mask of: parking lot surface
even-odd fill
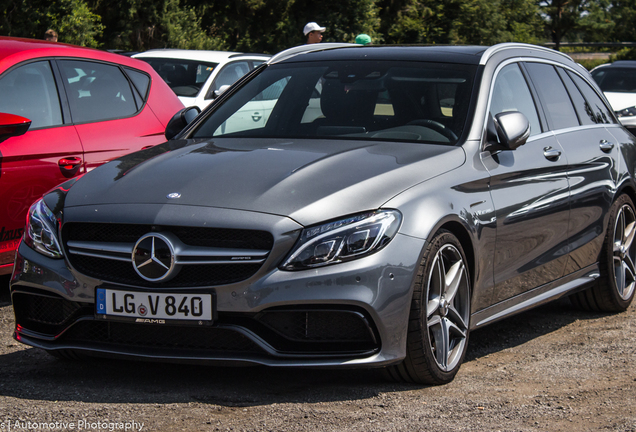
[[[428,387],[391,383],[377,370],[324,370],[214,367],[104,360],[78,362],[58,360],[37,349],[26,347],[12,339],[13,315],[6,291],[7,283],[4,278],[0,310],[0,430],[76,430],[219,431],[405,431],[432,430],[465,431],[636,431],[636,306],[621,314],[597,314],[578,311],[564,299],[475,331],[471,335],[466,360],[455,380],[446,386]]]

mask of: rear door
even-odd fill
[[[618,143],[605,126],[615,122],[612,114],[592,87],[576,72],[560,67],[537,63],[526,63],[534,82],[542,84],[540,94],[551,128],[567,155],[571,197],[571,216],[568,229],[570,257],[566,270],[567,274],[586,267],[597,262],[604,239],[605,228],[605,217],[612,203],[615,191],[620,159]],[[569,120],[565,121],[566,111]],[[574,111],[568,105],[574,106]]]
[[[68,112],[63,111],[51,63],[47,59],[19,65],[0,75],[0,112],[16,114],[32,120],[31,128],[24,135],[10,138],[0,143],[0,274],[9,272],[14,259],[15,249],[24,229],[26,213],[30,205],[50,189],[69,178],[82,173],[83,149],[75,128],[69,124]]]
[[[494,260],[494,288],[493,304],[540,286],[562,276],[568,258],[567,233],[569,214],[569,187],[567,175],[567,162],[562,148],[552,133],[548,131],[542,111],[537,108],[536,98],[519,63],[513,62],[500,69],[495,78],[489,110],[491,117],[503,112],[516,111],[523,113],[530,120],[531,134],[527,142],[517,149],[492,153],[483,151],[481,159],[491,175],[491,194],[496,210],[496,250]]]

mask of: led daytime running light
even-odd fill
[[[362,257],[378,251],[383,247],[395,236],[401,222],[401,214],[394,209],[360,214],[306,229],[302,231],[298,244],[280,268],[287,270],[297,270],[334,264]]]

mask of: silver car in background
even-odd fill
[[[219,96],[210,108],[192,120],[184,110],[167,127],[167,143],[120,158],[56,188],[32,206],[11,282],[17,340],[63,358],[99,356],[189,362],[315,367],[383,367],[395,380],[442,385],[454,379],[465,355],[470,331],[565,295],[582,309],[619,312],[629,307],[635,293],[635,138],[622,127],[588,73],[564,54],[532,45],[504,44],[488,47],[395,47],[319,44],[285,50]],[[266,119],[253,119],[247,107],[266,99],[271,109]]]

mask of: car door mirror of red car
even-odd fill
[[[530,135],[530,124],[528,119],[523,113],[516,111],[498,113],[493,117],[491,114],[488,122],[486,144],[485,149],[492,152],[506,150],[514,150],[524,144]]]
[[[22,135],[27,132],[32,122],[27,118],[12,114],[6,113],[0,113],[0,142],[1,142],[11,137],[18,136]]]
[[[177,112],[168,123],[165,131],[165,135],[166,139],[170,140],[176,136],[189,124],[196,118],[201,111],[198,106],[193,106],[191,107],[185,108]]]

